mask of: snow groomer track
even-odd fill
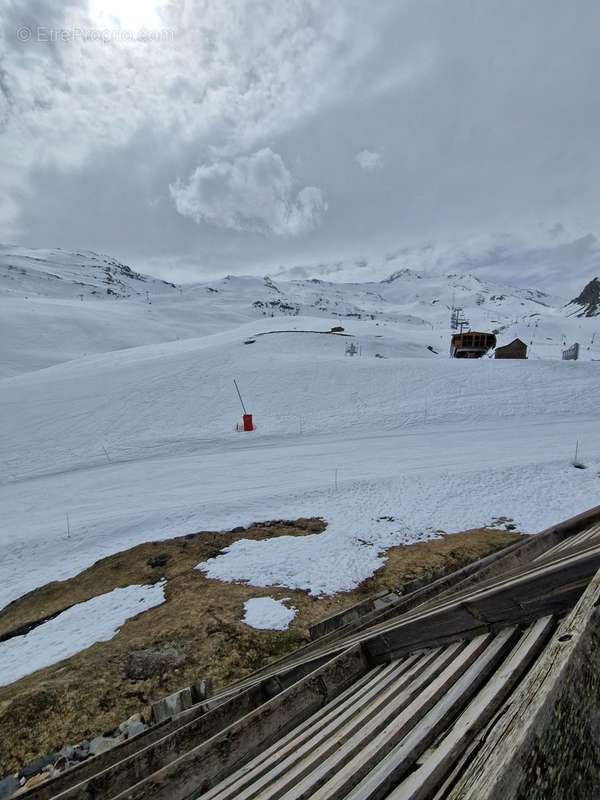
[[[543,798],[588,800],[600,793],[600,506],[408,594],[388,593],[314,627],[317,638],[301,650],[227,688],[204,704],[198,705],[23,795],[29,798],[151,800],[218,800],[328,798],[409,800]]]

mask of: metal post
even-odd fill
[[[234,378],[234,384],[240,400],[243,410],[244,414],[246,414],[247,413],[241,394],[236,380]]]

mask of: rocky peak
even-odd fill
[[[580,295],[572,300],[569,305],[579,305],[581,308],[577,315],[590,317],[600,315],[600,279],[596,276],[585,286]]]

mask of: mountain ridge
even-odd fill
[[[581,317],[594,317],[600,315],[600,278],[595,277],[587,283],[579,295],[569,302],[568,306],[574,305],[578,305],[580,309],[576,316]]]
[[[380,276],[361,271],[362,281],[335,282],[318,278],[286,279],[282,276],[227,276],[215,280],[179,286],[136,271],[109,256],[81,250],[53,250],[0,246],[0,307],[4,324],[3,346],[0,355],[0,377],[20,374],[89,355],[216,334],[259,323],[261,319],[288,318],[287,326],[293,328],[295,318],[303,318],[305,327],[326,330],[338,324],[347,327],[363,320],[392,333],[399,347],[389,347],[387,353],[431,356],[432,352],[447,353],[451,308],[460,307],[473,329],[494,331],[502,344],[505,338],[521,338],[529,344],[532,357],[560,357],[561,349],[579,340],[583,352],[593,356],[593,314],[580,305],[567,304],[539,289],[515,286],[463,271],[419,271],[407,266]]]

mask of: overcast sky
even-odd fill
[[[29,246],[79,248],[105,251],[136,267],[180,280],[226,272],[273,271],[281,266],[375,255],[428,243],[480,241],[499,233],[535,245],[597,233],[600,192],[600,2],[591,0],[207,0],[0,0],[0,240]],[[510,276],[528,283],[530,276],[512,262]],[[586,240],[595,253],[597,241]]]

